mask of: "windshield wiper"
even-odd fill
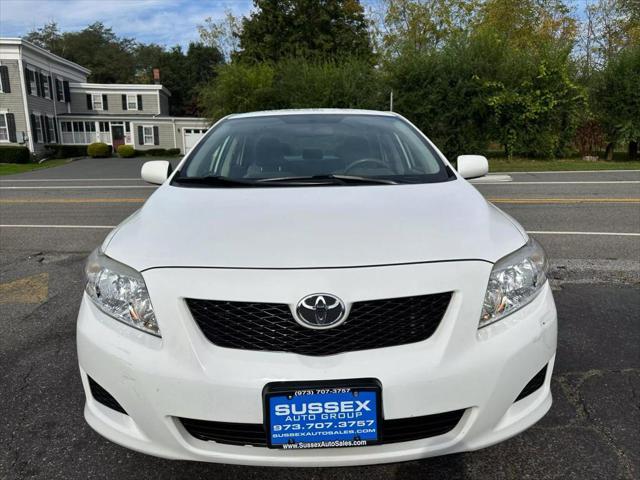
[[[330,174],[326,175],[304,176],[291,176],[283,177],[267,178],[256,180],[256,183],[290,183],[295,184],[302,183],[306,184],[309,183],[318,182],[318,184],[327,184],[327,182],[344,185],[355,184],[379,184],[394,185],[398,183],[398,182],[392,180],[380,178],[357,176],[334,174]]]
[[[177,175],[173,178],[173,182],[184,184],[186,184],[216,186],[227,187],[245,187],[256,186],[256,181],[238,179],[222,176],[211,176],[185,177]]]

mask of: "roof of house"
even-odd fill
[[[15,45],[24,47],[30,49],[39,54],[49,57],[54,60],[69,67],[79,70],[88,76],[91,72],[91,70],[71,61],[57,55],[24,39],[11,37],[0,37],[0,45]]]
[[[73,90],[116,90],[120,91],[124,90],[155,91],[161,91],[167,95],[171,96],[170,90],[159,84],[113,84],[91,83],[70,83],[70,88]]]

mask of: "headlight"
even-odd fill
[[[98,308],[115,319],[135,328],[153,335],[160,337],[160,332],[145,283],[140,273],[135,270],[108,257],[96,248],[89,257],[85,268],[85,272],[87,280],[86,291]]]
[[[525,306],[534,299],[545,283],[548,265],[545,253],[541,246],[534,240],[530,238],[525,246],[499,260],[493,267],[489,280],[483,304],[479,326],[481,328],[493,323]]]

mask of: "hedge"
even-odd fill
[[[125,158],[130,158],[135,156],[136,154],[136,150],[130,145],[125,145],[119,145],[117,149],[117,152],[120,157]]]
[[[88,145],[70,145],[50,144],[45,145],[46,152],[45,156],[56,159],[64,158],[77,157],[82,157],[87,156],[87,149]]]
[[[150,148],[152,149],[140,150],[136,150],[136,155],[141,156],[152,156],[156,157],[169,156],[175,156],[180,154],[180,149],[176,148],[167,149],[161,148]]]
[[[96,142],[91,144],[87,148],[87,152],[90,157],[95,158],[103,158],[110,157],[112,152],[112,146],[105,143],[100,142]]]
[[[13,163],[20,164],[29,163],[30,159],[30,152],[28,148],[24,146],[0,146],[0,163]]]

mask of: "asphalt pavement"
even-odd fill
[[[516,219],[546,247],[552,262],[551,278],[559,314],[559,347],[552,385],[554,404],[549,414],[533,428],[501,444],[475,452],[383,466],[319,469],[254,468],[161,460],[121,448],[100,437],[85,424],[82,414],[84,399],[78,372],[75,345],[75,319],[83,287],[82,266],[87,254],[100,243],[112,227],[139,208],[154,189],[139,179],[141,161],[133,159],[81,160],[55,168],[0,178],[0,403],[3,407],[0,433],[0,479],[169,478],[331,479],[335,478],[508,479],[524,478],[585,479],[640,479],[640,275],[640,171],[516,173],[489,177],[475,184],[481,193]]]

